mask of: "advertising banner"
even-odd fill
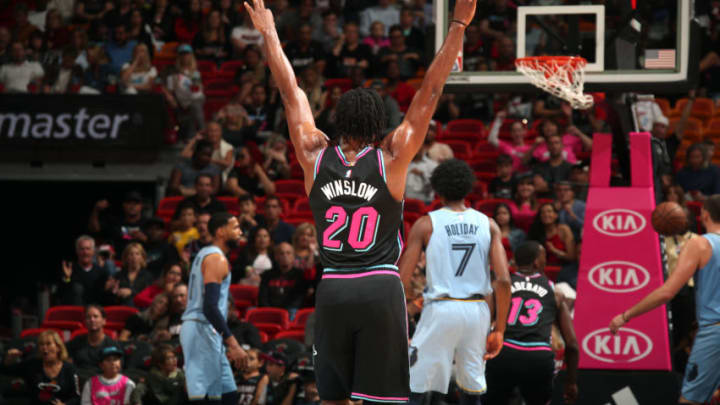
[[[610,134],[596,134],[594,138],[590,185],[586,210],[574,321],[580,349],[580,369],[634,370],[671,370],[669,349],[668,326],[665,305],[634,319],[613,336],[607,327],[612,318],[634,304],[664,282],[658,234],[653,230],[650,218],[655,205],[649,133],[634,133],[630,135],[631,151],[632,187],[609,187],[612,140]]]

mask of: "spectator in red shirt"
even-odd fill
[[[387,77],[386,89],[387,93],[397,101],[400,109],[404,114],[407,110],[416,92],[414,88],[403,81],[400,76],[400,72],[399,63],[395,61],[390,61],[387,65],[386,77]]]
[[[155,297],[159,294],[163,292],[167,294],[171,294],[173,289],[176,284],[183,281],[187,275],[180,263],[177,262],[166,265],[163,270],[162,276],[154,283],[144,289],[134,297],[133,302],[136,307],[141,308],[145,308],[149,307]]]
[[[200,0],[190,0],[188,9],[182,17],[176,19],[174,26],[175,37],[178,42],[185,43],[191,43],[200,30],[203,15],[201,9]]]

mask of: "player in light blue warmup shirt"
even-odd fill
[[[720,296],[718,292],[720,288],[720,195],[716,194],[705,200],[700,217],[707,233],[693,238],[686,244],[681,253],[676,268],[663,285],[649,294],[634,306],[613,318],[610,324],[610,329],[614,334],[631,319],[669,302],[688,281],[693,276],[695,280],[696,314],[699,327],[685,372],[682,388],[682,394],[679,400],[679,404],[701,404],[709,401],[713,393],[720,384]]]
[[[190,401],[202,401],[206,404],[236,405],[237,401],[237,388],[235,384],[230,362],[240,369],[246,367],[247,355],[230,331],[227,324],[227,304],[231,277],[228,262],[225,255],[239,240],[241,233],[237,218],[227,213],[219,213],[212,216],[207,227],[213,238],[213,244],[200,250],[193,262],[188,285],[188,304],[182,317],[183,321],[180,336],[185,362],[186,386]]]

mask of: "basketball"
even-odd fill
[[[687,215],[681,206],[674,202],[664,202],[658,205],[657,205],[652,214],[652,224],[655,230],[660,234],[665,236],[669,236],[681,234],[687,230],[688,222]]]

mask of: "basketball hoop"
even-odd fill
[[[567,100],[574,109],[587,109],[593,105],[593,96],[583,94],[584,78],[584,71],[587,61],[583,57],[563,56],[538,56],[519,58],[515,61],[516,69],[530,79],[533,85],[555,96]]]

